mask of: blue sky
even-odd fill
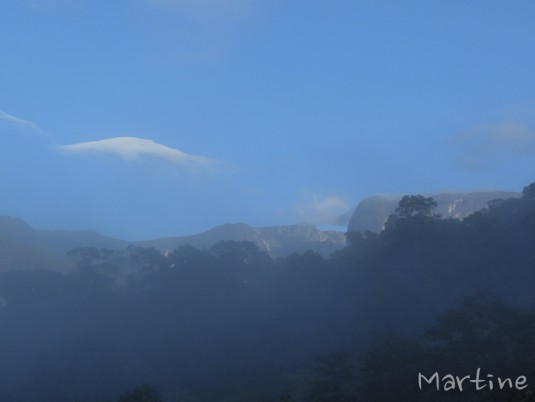
[[[535,179],[535,4],[531,1],[338,1],[324,2],[265,0],[3,0],[0,16],[1,53],[0,58],[0,214],[20,216],[36,228],[89,229],[130,240],[197,233],[222,223],[239,222],[260,226],[305,222],[334,225],[364,197],[379,193],[413,194],[453,190],[501,189],[518,191]]]

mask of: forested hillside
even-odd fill
[[[437,217],[433,198],[405,196],[381,233],[348,233],[349,245],[326,259],[312,251],[274,259],[249,242],[223,241],[204,251],[185,245],[167,254],[135,246],[120,250],[80,248],[68,252],[78,269],[69,274],[40,270],[0,272],[0,401],[134,401],[144,393],[156,401],[213,401],[240,402],[311,401],[530,400],[529,387],[523,390],[438,391],[431,385],[418,390],[418,372],[473,376],[477,368],[504,378],[525,375],[529,384],[534,381],[535,345],[532,340],[535,333],[535,183],[525,187],[521,198],[490,202],[489,207],[461,221]]]

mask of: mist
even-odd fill
[[[382,232],[352,230],[346,234],[347,244],[337,244],[334,250],[320,250],[326,239],[301,245],[286,238],[287,248],[275,256],[252,241],[220,240],[209,246],[195,247],[189,244],[159,250],[86,233],[35,230],[16,218],[3,218],[0,227],[4,270],[0,274],[0,353],[2,357],[1,398],[6,401],[319,401],[391,400],[393,389],[398,400],[458,400],[483,396],[487,401],[529,397],[524,388],[505,387],[499,391],[469,387],[450,395],[443,390],[446,375],[474,376],[478,368],[504,379],[525,377],[529,386],[535,355],[530,336],[535,327],[534,276],[532,272],[535,211],[534,182],[515,198],[495,199],[461,219],[437,215],[437,201],[421,195],[403,196],[386,220]],[[181,238],[171,238],[159,246],[167,247]],[[87,246],[98,239],[108,247]],[[87,245],[65,250],[77,242]],[[201,237],[181,239],[200,242]],[[300,247],[309,247],[308,251],[295,251]],[[473,202],[474,194],[465,197]]]
[[[194,402],[533,401],[534,334],[535,138],[535,54],[533,50],[535,2],[378,2],[374,1],[300,2],[256,0],[145,0],[104,2],[73,0],[3,0],[0,16],[0,283],[0,402]]]

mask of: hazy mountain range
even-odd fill
[[[191,236],[171,237],[154,240],[136,242],[136,244],[145,247],[151,247],[162,251],[175,249],[182,245],[188,244],[197,248],[207,248],[222,240],[247,241],[253,242],[261,249],[274,257],[287,255],[293,252],[303,252],[310,249],[326,256],[345,245],[345,236],[343,232],[318,230],[314,225],[306,224],[301,224],[255,228],[244,224],[225,224],[214,228],[206,232]]]
[[[130,242],[102,235],[93,230],[77,231],[51,230],[34,229],[20,218],[5,216],[0,216],[0,270],[43,268],[65,271],[74,267],[73,261],[65,255],[74,248],[89,247],[112,249],[121,249],[131,245],[154,248],[162,252],[170,251],[180,246],[187,244],[197,248],[208,248],[222,240],[250,241],[273,257],[284,256],[293,252],[302,252],[311,249],[326,256],[345,245],[345,236],[342,232],[318,230],[314,225],[302,224],[283,226],[256,228],[243,224],[225,224],[198,235],[172,237],[136,242]]]
[[[285,256],[293,252],[303,252],[309,249],[326,256],[345,245],[346,239],[344,233],[339,231],[323,231],[310,224],[301,224],[255,228],[244,224],[225,224],[196,235],[171,237],[135,242],[130,242],[102,235],[93,230],[75,231],[34,229],[19,218],[0,215],[0,270],[42,268],[54,269],[65,271],[74,267],[74,262],[65,254],[74,248],[89,247],[112,249],[121,249],[131,245],[153,248],[163,253],[187,244],[200,249],[208,248],[220,241],[228,240],[253,242],[262,250],[274,257]],[[437,211],[441,216],[462,219],[476,211],[486,207],[488,202],[495,199],[518,198],[521,193],[497,191],[490,192],[456,193],[444,193],[432,195],[438,204]],[[357,206],[348,224],[348,231],[369,231],[379,232],[390,214],[394,212],[400,197],[375,196],[364,199]]]
[[[0,270],[5,270],[21,268],[42,268],[55,269],[63,271],[73,267],[73,262],[65,255],[70,249],[81,247],[111,248],[113,249],[127,247],[128,242],[105,236],[91,230],[78,231],[46,230],[35,229],[19,218],[7,216],[0,216]]]

